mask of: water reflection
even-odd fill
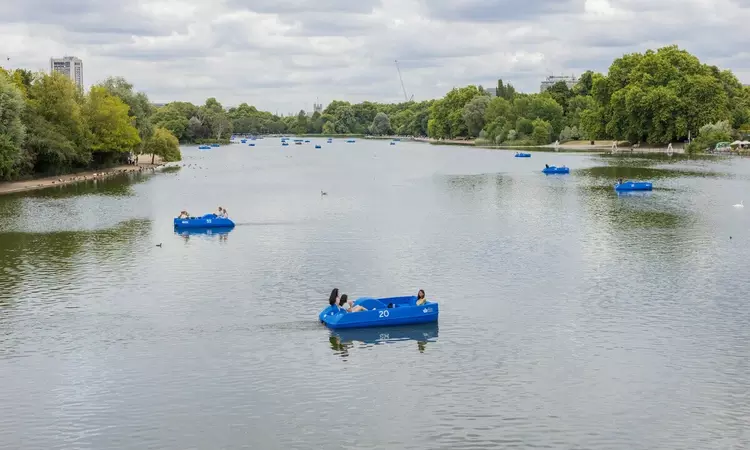
[[[132,219],[107,229],[91,231],[65,231],[45,233],[12,232],[0,233],[0,288],[0,300],[13,298],[18,285],[28,284],[30,290],[26,291],[27,295],[33,294],[35,289],[43,289],[44,283],[34,283],[37,278],[50,279],[58,278],[66,281],[56,287],[61,290],[77,285],[76,280],[67,278],[76,268],[75,256],[84,252],[95,258],[114,262],[125,257],[132,257],[132,246],[140,236],[149,232],[151,223],[149,220]]]
[[[616,160],[617,165],[599,166],[576,170],[575,174],[597,179],[605,178],[611,180],[613,184],[617,179],[621,178],[625,180],[644,180],[661,179],[685,177],[698,177],[727,178],[731,177],[729,174],[712,171],[702,171],[682,169],[669,169],[649,167],[644,167],[644,162],[640,160],[640,164],[630,165],[618,164],[621,162]]]
[[[233,228],[193,228],[189,229],[177,229],[173,232],[181,237],[182,237],[185,242],[189,242],[190,238],[196,236],[200,238],[210,238],[217,237],[219,241],[224,242],[228,241],[228,234],[235,229]]]
[[[333,351],[343,357],[349,357],[349,350],[353,348],[356,343],[360,343],[366,346],[389,344],[405,341],[415,341],[417,350],[421,353],[425,353],[428,342],[433,342],[437,340],[439,327],[437,323],[410,326],[378,327],[356,329],[330,330],[329,342]]]

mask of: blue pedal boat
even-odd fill
[[[192,217],[184,219],[174,218],[174,228],[178,229],[199,228],[230,228],[235,226],[234,222],[230,219],[226,218],[221,218],[214,214],[207,214],[201,217]]]
[[[531,154],[529,153],[516,152],[515,157],[519,158],[524,157],[531,157]]]
[[[558,166],[550,166],[543,169],[542,168],[542,172],[546,174],[568,174],[570,173],[570,169],[568,167],[564,166],[556,167]]]
[[[643,182],[623,181],[625,182],[615,184],[615,191],[652,191],[652,182]]]
[[[211,146],[207,145],[202,145],[198,146],[198,149],[203,150],[210,150],[211,148]]]
[[[349,313],[337,306],[329,306],[319,313],[319,320],[332,329],[379,327],[438,322],[439,307],[437,303],[428,301],[420,306],[416,305],[417,296],[406,296],[402,297],[378,298],[363,297],[356,300],[353,304],[363,306],[367,310]]]

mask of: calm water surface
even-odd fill
[[[535,152],[531,159],[513,159],[513,152],[383,141],[313,145],[281,147],[278,139],[265,139],[253,146],[231,145],[205,152],[184,148],[184,167],[167,172],[0,198],[0,447],[24,449],[364,449],[561,448],[737,449],[750,447],[750,350],[749,211],[731,207],[750,192],[750,161],[741,159],[624,158]],[[414,294],[421,287],[442,306],[439,326],[332,333],[316,321],[333,286],[354,297]],[[239,225],[227,234],[175,234],[170,221],[182,208],[199,215],[222,205]],[[616,177],[652,179],[657,189],[648,196],[617,196],[610,185]],[[543,163],[570,165],[570,176],[543,176]]]

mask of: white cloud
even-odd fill
[[[418,100],[442,96],[449,88],[474,83],[493,86],[499,77],[526,91],[537,92],[540,80],[550,73],[579,73],[588,68],[604,72],[613,59],[625,53],[677,43],[706,62],[734,70],[745,81],[750,83],[750,58],[744,50],[746,38],[743,26],[750,21],[748,2],[735,0],[367,0],[140,0],[125,2],[103,2],[95,0],[25,0],[0,3],[0,56],[11,56],[11,66],[47,70],[49,56],[74,55],[84,59],[84,76],[88,85],[112,75],[123,75],[156,101],[184,100],[199,103],[212,95],[228,106],[245,101],[270,111],[295,112],[319,98],[326,103],[334,99],[388,101],[401,101],[403,96],[394,61],[399,59],[407,92]]]

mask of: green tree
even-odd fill
[[[517,120],[516,124],[515,129],[519,137],[530,137],[534,130],[534,125],[532,120],[527,118],[522,117]]]
[[[0,72],[0,179],[9,180],[15,175],[15,168],[20,156],[26,130],[21,120],[25,105],[22,91],[18,88],[4,72]]]
[[[502,79],[499,79],[497,86],[497,97],[499,97],[512,102],[516,94],[515,88],[510,84],[504,84]]]
[[[543,119],[537,118],[532,123],[533,127],[532,138],[536,144],[541,145],[545,145],[550,143],[552,134],[553,132],[553,128],[551,124]]]
[[[391,124],[388,115],[383,112],[378,112],[375,116],[372,123],[370,127],[370,132],[374,135],[385,135],[391,132]]]
[[[709,149],[713,147],[720,142],[726,142],[731,140],[732,127],[729,120],[719,121],[720,122],[706,124],[700,128],[697,138],[688,145],[687,150],[689,153],[693,153]]]
[[[128,82],[122,77],[109,77],[99,85],[105,88],[110,94],[119,97],[129,108],[128,115],[134,119],[135,123],[141,142],[144,142],[152,136],[154,131],[154,127],[151,121],[151,116],[153,113],[153,108],[146,94],[139,92],[135,92],[132,84]]]
[[[478,136],[485,124],[485,115],[487,108],[490,103],[490,97],[483,95],[478,95],[464,105],[462,115],[467,128],[469,136]]]
[[[189,117],[186,117],[175,103],[170,103],[157,109],[154,114],[150,117],[150,121],[156,128],[164,128],[168,130],[181,141],[189,141],[187,132],[189,124]]]
[[[37,74],[28,91],[28,99],[25,120],[29,130],[26,148],[32,160],[33,173],[61,173],[76,167],[84,167],[91,162],[90,140],[82,111],[83,98],[71,79],[57,72],[49,74]]]
[[[141,141],[132,119],[128,114],[129,107],[117,97],[112,95],[104,87],[94,86],[88,94],[84,107],[84,112],[91,135],[91,151],[96,152],[126,152],[131,151],[139,145]]]
[[[568,104],[570,100],[574,95],[572,91],[568,88],[567,83],[563,81],[559,81],[548,88],[545,92],[548,95],[554,100],[563,108],[563,112],[567,112],[568,108]]]
[[[143,147],[144,153],[148,153],[152,155],[152,159],[151,163],[154,164],[155,160],[155,156],[160,156],[164,162],[179,161],[182,159],[178,140],[169,130],[162,128],[156,128],[153,135],[147,140]]]
[[[468,135],[468,129],[465,121],[463,117],[463,107],[476,96],[481,95],[477,87],[472,85],[462,88],[455,88],[448,93],[444,98],[436,101],[430,106],[430,117],[428,125],[428,132],[431,137],[438,138],[450,138]]]

